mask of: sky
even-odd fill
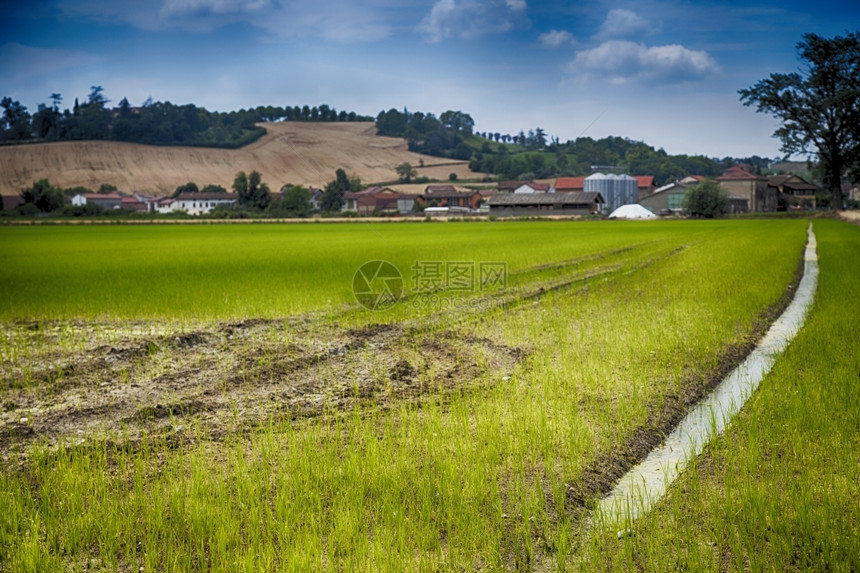
[[[321,0],[307,1],[279,0],[0,0],[0,97],[8,96],[34,111],[55,92],[63,96],[62,108],[71,107],[76,97],[83,101],[96,85],[114,105],[124,97],[137,106],[148,98],[180,104],[193,103],[216,112],[260,106],[319,105],[370,115],[392,108],[439,113],[458,109],[473,116],[476,130],[514,134],[538,127],[561,140],[614,135],[644,142],[673,154],[699,154],[711,157],[781,156],[775,120],[741,104],[736,93],[775,72],[792,72],[801,69],[795,46],[805,32],[831,37],[860,28],[860,1],[765,0],[706,2],[693,0],[583,1],[491,0]]]

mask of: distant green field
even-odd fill
[[[356,306],[351,284],[356,270],[365,262],[377,259],[390,261],[401,271],[407,293],[414,290],[412,268],[416,261],[504,262],[513,282],[520,271],[541,265],[644,244],[668,246],[691,242],[714,241],[714,248],[731,241],[743,228],[781,228],[804,223],[771,221],[743,222],[544,222],[396,224],[369,223],[292,225],[41,226],[0,228],[4,260],[0,273],[0,319],[115,318],[213,318],[280,317],[307,311]]]

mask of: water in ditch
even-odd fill
[[[600,503],[594,515],[594,523],[607,525],[625,525],[651,509],[664,494],[668,486],[701,451],[710,439],[722,433],[729,421],[740,409],[802,326],[813,300],[817,284],[818,270],[816,239],[810,223],[804,259],[804,269],[802,278],[792,301],[780,317],[775,321],[759,344],[738,367],[733,370],[710,394],[696,405],[662,444],[650,452],[646,459],[629,471]]]

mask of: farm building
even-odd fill
[[[810,209],[814,209],[817,207],[816,194],[819,190],[818,186],[809,182],[797,175],[779,175],[775,176],[767,176],[768,192],[777,194],[777,205],[779,210],[785,210],[793,206],[797,206]]]
[[[605,209],[610,212],[624,205],[638,203],[638,183],[636,179],[627,175],[607,175],[600,173],[597,173],[585,178],[584,185],[585,192],[597,192],[605,199]]]
[[[555,193],[535,193],[527,194],[499,193],[489,198],[487,202],[490,214],[496,216],[573,215],[595,214],[601,212],[604,202],[601,193],[585,192],[557,192]]]
[[[775,211],[777,207],[777,190],[768,187],[768,179],[740,166],[733,166],[716,179],[720,186],[724,188],[731,195],[747,201],[749,211],[758,212]]]
[[[661,214],[680,213],[683,209],[682,205],[684,196],[689,189],[699,182],[702,178],[687,177],[681,180],[665,185],[654,192],[640,199],[639,204],[654,213]],[[749,211],[748,200],[742,197],[729,193],[730,213],[741,213]]]
[[[682,204],[683,198],[688,189],[688,186],[679,182],[675,182],[666,185],[643,197],[640,197],[639,204],[653,213],[661,213],[680,212],[682,209]]]

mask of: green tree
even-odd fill
[[[262,210],[268,206],[271,200],[271,194],[267,184],[262,182],[262,178],[260,173],[255,170],[248,174],[241,170],[236,176],[233,183],[233,189],[238,195],[238,204],[244,206]]]
[[[440,115],[439,120],[443,127],[447,128],[464,135],[471,135],[474,127],[474,120],[469,114],[459,111],[453,111],[449,110],[444,112]]]
[[[32,204],[42,213],[48,213],[54,211],[63,207],[65,199],[64,193],[59,187],[55,187],[50,184],[49,180],[45,178],[34,182],[33,187],[22,190],[21,195],[25,203]]]
[[[417,176],[417,171],[413,168],[409,162],[403,162],[395,168],[395,172],[396,171],[401,181],[410,182],[412,178]]]
[[[797,46],[800,57],[806,62],[805,70],[788,74],[776,73],[747,89],[738,90],[744,106],[756,105],[757,111],[773,115],[783,123],[773,134],[782,141],[782,151],[788,154],[804,153],[815,150],[822,168],[824,182],[831,194],[833,209],[843,209],[842,178],[847,171],[855,180],[860,178],[860,31],[828,39],[813,34],[805,34]]]
[[[55,139],[57,135],[60,115],[55,109],[49,107],[44,104],[39,104],[37,113],[32,116],[32,132],[37,138],[48,139]]]
[[[717,217],[729,211],[730,203],[729,193],[714,181],[706,179],[691,187],[684,196],[682,203],[683,208],[691,215],[697,217],[710,218]]]
[[[344,203],[344,194],[353,189],[358,190],[361,180],[351,181],[343,168],[338,168],[335,173],[335,179],[325,186],[323,195],[320,201],[320,207],[323,212],[332,212],[339,211],[342,207]]]
[[[199,193],[199,189],[196,183],[192,182],[188,182],[188,183],[178,186],[173,193],[172,197],[176,198],[183,193]]]
[[[310,202],[311,194],[309,190],[301,186],[290,186],[284,193],[283,197],[280,201],[276,212],[283,213],[284,216],[291,217],[308,217],[311,213],[311,206]]]
[[[223,186],[214,184],[207,184],[199,191],[202,193],[225,193],[228,191]]]
[[[3,110],[3,115],[0,121],[0,139],[9,140],[24,140],[29,138],[31,129],[30,116],[26,107],[8,97],[3,97],[0,101],[0,106]]]

